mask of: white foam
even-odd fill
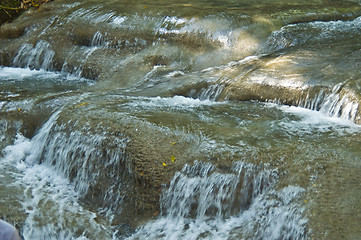
[[[300,119],[290,121],[281,123],[281,126],[285,127],[289,130],[295,131],[310,132],[310,133],[315,130],[319,132],[330,132],[330,131],[341,134],[342,133],[350,133],[357,132],[361,131],[361,126],[354,123],[351,120],[327,115],[319,111],[307,109],[301,107],[289,106],[278,106],[274,104],[273,106],[276,106],[284,112],[292,114],[300,118]]]
[[[0,77],[1,81],[22,81],[30,79],[37,80],[49,81],[62,82],[78,82],[85,83],[91,85],[95,84],[95,81],[87,79],[70,74],[58,72],[53,72],[42,69],[38,70],[34,69],[30,69],[29,67],[24,68],[14,67],[0,67]],[[17,96],[20,94],[16,94],[13,96]]]
[[[6,67],[0,67],[0,76],[1,80],[22,80],[26,78],[35,77],[44,77],[45,74],[46,76],[47,77],[57,77],[61,75],[62,74],[47,71],[43,70],[33,70],[29,68]]]
[[[35,136],[30,141],[19,133],[13,145],[7,146],[4,150],[4,156],[1,160],[0,169],[4,170],[10,167],[16,171],[12,173],[8,172],[14,176],[15,180],[14,185],[22,187],[24,195],[18,198],[28,216],[26,218],[22,233],[25,239],[90,239],[95,238],[100,239],[112,239],[113,232],[102,221],[96,220],[96,214],[82,207],[79,203],[79,193],[75,190],[75,186],[50,163],[40,161],[49,134],[57,118],[59,112],[56,112],[43,126]]]
[[[345,126],[358,127],[358,125],[354,123],[350,120],[336,117],[332,117],[325,114],[321,112],[294,106],[280,106],[279,108],[285,112],[292,113],[302,117],[303,121],[308,124],[332,124]]]
[[[185,108],[183,107],[191,108],[195,108],[195,107],[211,105],[217,104],[221,104],[221,103],[208,100],[204,100],[196,99],[176,95],[178,96],[170,97],[164,97],[144,98],[139,98],[135,101],[130,102],[126,104],[133,107],[162,107],[181,108]]]
[[[179,18],[174,16],[167,16],[164,20],[164,22],[168,22],[172,24],[179,25],[183,24],[187,22],[187,20],[183,18]]]
[[[0,104],[0,110],[2,110],[4,106],[5,106],[7,102],[5,101],[1,101]],[[3,92],[0,92],[0,94],[3,94]]]
[[[111,22],[114,26],[118,26],[125,22],[127,19],[126,17],[114,16],[116,17],[113,17]]]
[[[26,138],[22,135],[18,133],[15,141],[13,145],[7,146],[4,150],[5,156],[3,160],[2,158],[2,162],[13,163],[20,163],[25,160],[26,156],[28,156],[31,152],[31,144],[30,140]]]
[[[95,220],[96,214],[85,209],[78,203],[78,195],[71,183],[66,178],[62,176],[50,166],[38,164],[33,165],[28,165],[24,171],[23,177],[21,181],[25,188],[22,204],[28,216],[25,222],[23,233],[25,239],[75,239],[77,230],[84,233],[89,232],[95,235],[102,231],[102,227]],[[103,239],[110,239],[110,234],[106,234]],[[76,219],[76,223],[68,224]],[[88,239],[84,236],[79,238]]]
[[[172,78],[182,76],[186,74],[182,71],[172,71],[174,72],[171,72],[165,76],[168,78]]]

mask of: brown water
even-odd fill
[[[361,235],[360,140],[360,105],[361,2],[355,1],[208,1],[64,1],[58,0],[27,12],[14,22],[0,26],[0,144],[1,152],[0,217],[16,225],[25,239],[337,239],[359,239]]]

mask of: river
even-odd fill
[[[15,225],[24,239],[237,239],[360,239],[361,235],[361,126],[361,1],[304,0],[208,1],[140,1],[112,0],[104,2],[91,0],[56,0],[38,8],[30,9],[14,21],[0,26],[0,218]]]

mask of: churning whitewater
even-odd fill
[[[56,0],[37,9],[30,9],[12,22],[0,25],[0,218],[14,225],[24,239],[195,239],[272,239],[359,239],[361,235],[360,175],[361,165],[360,65],[361,61],[361,4],[360,0],[332,1],[294,1],[274,0],[206,2],[198,0],[192,2],[111,0],[106,2],[87,0]]]

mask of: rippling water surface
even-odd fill
[[[0,217],[15,225],[24,239],[355,239],[361,238],[361,190],[360,186],[361,154],[361,109],[361,71],[361,1],[315,1],[177,1],[72,1],[58,0],[26,12],[13,22],[0,25]]]

